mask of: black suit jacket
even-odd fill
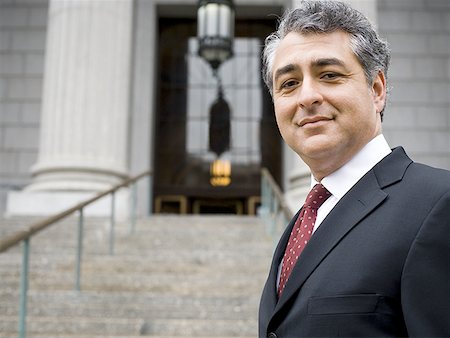
[[[450,337],[450,172],[411,162],[402,148],[396,148],[363,177],[338,203],[321,224],[302,253],[279,300],[276,295],[276,281],[277,273],[295,218],[290,222],[275,251],[268,279],[262,294],[259,315],[259,337]]]

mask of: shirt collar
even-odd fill
[[[367,144],[349,161],[343,166],[331,174],[324,178],[323,178],[321,182],[329,192],[339,200],[341,198],[370,170],[387,155],[392,152],[386,140],[383,135],[378,135]],[[318,183],[311,174],[311,188]]]

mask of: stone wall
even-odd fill
[[[30,182],[30,167],[36,162],[39,139],[39,132],[40,110],[41,103],[47,17],[47,1],[39,0],[0,0],[0,214],[4,210],[7,191],[21,188]]]
[[[392,54],[390,77],[391,94],[385,114],[384,131],[391,146],[403,145],[408,153],[414,160],[435,166],[450,169],[450,0],[378,0],[378,24],[381,35],[387,39],[391,46]]]

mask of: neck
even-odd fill
[[[332,154],[334,153],[328,153],[327,155],[320,158],[308,158],[302,157],[303,161],[308,165],[312,174],[316,181],[321,182],[322,179],[328,176],[338,170],[347,163],[353,158],[369,143],[376,137],[382,133],[378,133],[366,143],[357,147],[347,149],[344,154],[340,153]]]

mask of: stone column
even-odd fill
[[[38,162],[32,168],[34,180],[27,190],[81,190],[88,191],[104,189],[124,178],[127,173],[127,140],[129,97],[132,12],[132,0],[50,0],[45,70]]]
[[[296,153],[292,151],[289,147],[285,146],[284,153],[284,165],[285,189],[284,189],[287,202],[292,211],[297,211],[301,206],[310,188],[310,171],[308,167],[300,158]],[[377,0],[347,0],[346,3],[348,3],[354,8],[358,10],[368,17],[371,22],[376,26],[377,22]],[[301,0],[289,0],[287,4],[294,8],[299,4]]]
[[[40,132],[40,143],[37,163],[32,167],[33,181],[22,193],[47,192],[55,193],[92,192],[106,189],[125,178],[128,173],[128,139],[130,94],[133,0],[50,0],[49,5],[44,82]]]

